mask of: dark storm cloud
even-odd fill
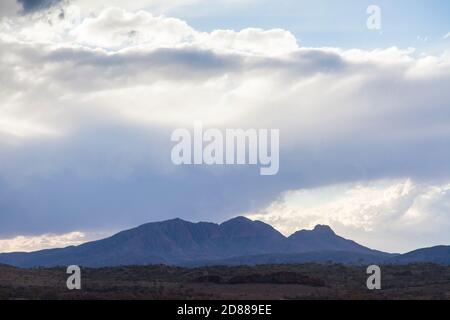
[[[189,167],[174,167],[170,159],[171,143],[168,139],[171,131],[113,127],[102,129],[98,127],[84,130],[68,141],[62,141],[55,143],[38,143],[22,153],[16,161],[18,168],[32,164],[39,174],[25,183],[13,187],[5,181],[0,181],[0,237],[12,236],[19,232],[25,234],[38,234],[52,231],[57,233],[75,230],[90,230],[106,226],[118,229],[157,220],[179,217],[191,220],[220,221],[235,214],[267,203],[286,186],[285,182],[260,176],[258,168],[245,166],[232,168]],[[53,168],[47,168],[47,163],[53,163]]]
[[[148,222],[180,217],[188,220],[220,222],[235,215],[259,210],[277,198],[281,192],[292,189],[317,187],[337,183],[388,178],[410,177],[418,181],[434,179],[448,179],[450,170],[450,152],[444,148],[446,136],[442,141],[432,138],[402,144],[367,138],[367,132],[360,132],[361,138],[344,141],[328,141],[321,144],[299,145],[292,149],[282,148],[279,174],[275,176],[260,176],[257,166],[214,167],[196,166],[174,167],[170,160],[171,143],[168,139],[171,131],[158,129],[152,130],[121,127],[85,128],[69,140],[45,143],[39,142],[14,158],[16,167],[25,171],[34,168],[34,178],[13,184],[0,180],[0,238],[22,234],[62,233],[77,230],[120,229]]]

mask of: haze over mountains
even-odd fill
[[[105,239],[60,249],[52,249],[26,253],[10,253],[0,254],[0,263],[23,267],[48,267],[73,264],[92,267],[155,264],[162,264],[192,266],[222,264],[228,265],[251,264],[280,263],[333,262],[348,264],[371,263],[391,263],[432,262],[450,264],[450,247],[443,247],[421,250],[403,255],[392,254],[371,249],[336,235],[329,226],[318,225],[312,230],[301,230],[288,237],[286,237],[269,225],[259,221],[253,221],[243,217],[238,217],[220,224],[202,222],[193,223],[177,219],[145,224],[133,229],[127,230]]]

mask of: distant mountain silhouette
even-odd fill
[[[346,239],[336,235],[330,227],[325,225],[318,225],[312,230],[304,230],[298,231],[290,236],[288,239],[290,243],[292,252],[330,251],[343,251],[355,253],[367,254],[377,256],[386,256],[386,253],[379,251],[369,249],[351,240]]]
[[[70,265],[72,264],[95,267],[108,266],[154,264],[191,265],[222,263],[245,260],[250,263],[277,261],[307,262],[314,261],[332,261],[346,263],[373,260],[379,261],[391,257],[391,254],[373,250],[338,236],[327,226],[318,226],[310,231],[302,230],[289,237],[285,237],[271,226],[260,221],[253,221],[243,217],[238,217],[220,224],[202,222],[193,223],[178,219],[145,224],[133,229],[124,231],[105,239],[60,249],[52,249],[26,253],[10,253],[0,254],[0,263],[23,267]]]
[[[431,263],[445,265],[450,265],[450,246],[435,246],[437,247],[426,248],[415,250],[405,254],[397,256],[391,259],[390,262],[399,264],[422,263]]]

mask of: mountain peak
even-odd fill
[[[320,225],[316,225],[313,230],[315,232],[325,233],[329,234],[333,234],[334,235],[335,233],[330,226],[326,225],[324,225],[318,224]]]
[[[222,223],[222,224],[226,223],[237,222],[235,223],[242,222],[252,222],[252,220],[246,217],[242,216],[238,216],[234,218],[233,218]]]
[[[156,223],[163,224],[182,224],[191,223],[188,221],[184,220],[180,218],[173,218],[175,219],[166,220],[164,221],[158,222]]]

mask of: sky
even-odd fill
[[[4,0],[0,7],[0,252],[27,251],[82,243],[148,222],[180,217],[187,220],[221,222],[240,214],[269,223],[285,234],[326,223],[341,235],[382,251],[401,252],[450,242],[450,120],[450,4],[446,1],[331,1],[177,0],[95,1]],[[198,121],[211,128],[255,128],[280,130],[280,170],[276,176],[259,176],[259,169],[251,166],[176,166],[170,161],[172,131],[178,128],[191,128]],[[381,10],[381,30],[367,29],[367,6],[376,4]]]

